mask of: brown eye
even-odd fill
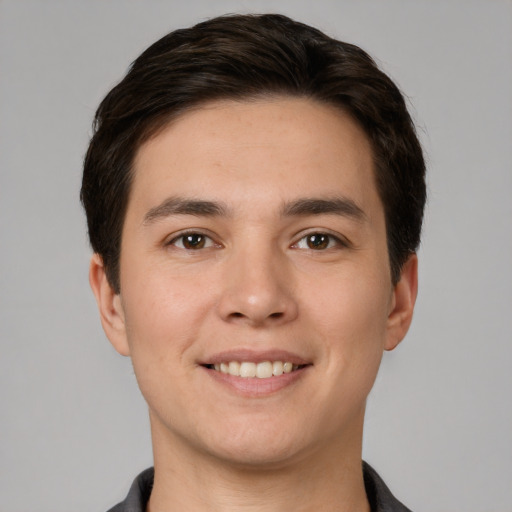
[[[330,236],[325,234],[320,233],[317,233],[306,236],[306,241],[308,248],[315,250],[322,250],[328,248],[330,243]]]
[[[176,247],[187,250],[198,250],[206,248],[213,246],[213,242],[211,238],[203,234],[199,233],[187,233],[179,236],[174,239],[170,242],[170,245],[174,245]]]
[[[187,249],[200,249],[204,247],[205,243],[205,237],[200,234],[189,234],[183,236],[183,246]]]
[[[291,247],[298,249],[306,249],[316,251],[321,251],[338,247],[339,248],[347,247],[347,244],[341,239],[331,234],[320,232],[314,232],[304,236]]]

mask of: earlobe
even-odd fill
[[[388,317],[387,336],[385,350],[393,350],[402,340],[405,336],[411,324],[418,286],[418,260],[416,254],[412,254],[403,266],[400,280],[396,285],[393,291],[392,303],[391,310]]]
[[[101,322],[106,335],[118,353],[125,356],[129,356],[130,352],[127,340],[124,313],[120,295],[115,293],[107,278],[102,259],[98,254],[94,254],[91,259],[89,273],[89,282],[96,299],[100,315]]]

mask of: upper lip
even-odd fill
[[[311,364],[311,361],[291,352],[284,350],[274,349],[259,351],[241,348],[218,352],[206,358],[199,363],[203,365],[218,364],[225,362],[235,361],[242,362],[251,362],[258,363],[268,361],[276,361],[289,362],[295,365],[304,365]]]

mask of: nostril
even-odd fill
[[[268,318],[277,319],[278,319],[284,316],[284,313],[282,312],[275,312],[268,315]],[[240,312],[234,312],[229,315],[233,318],[244,318],[247,316]]]

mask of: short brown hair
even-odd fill
[[[110,285],[119,293],[119,263],[122,229],[130,192],[135,154],[142,143],[173,118],[195,106],[218,99],[244,99],[269,95],[284,95],[309,98],[335,106],[350,114],[365,131],[373,150],[377,190],[384,206],[392,281],[398,282],[402,265],[419,245],[426,194],[424,157],[402,94],[392,80],[378,68],[370,56],[357,46],[333,39],[316,29],[279,14],[221,16],[168,34],[144,51],[133,63],[124,79],[108,93],[96,112],[93,135],[85,158],[81,196],[87,217],[90,241],[94,251],[102,257]]]

